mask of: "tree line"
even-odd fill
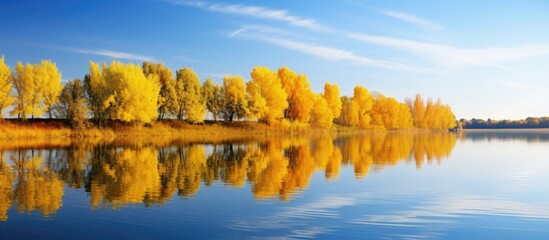
[[[141,65],[114,61],[109,64],[90,62],[89,73],[82,79],[69,80],[63,87],[61,83],[61,74],[54,63],[47,59],[38,64],[23,64],[18,62],[13,72],[1,57],[0,62],[0,112],[10,107],[9,115],[24,120],[45,115],[68,120],[75,127],[84,126],[91,119],[93,123],[103,127],[108,121],[115,120],[139,125],[148,124],[160,119],[173,118],[196,124],[204,123],[208,112],[214,121],[223,120],[231,122],[235,120],[250,120],[276,126],[292,125],[331,128],[334,123],[344,126],[362,129],[408,129],[412,128],[433,129],[446,129],[455,127],[456,121],[450,107],[439,101],[425,100],[418,94],[415,98],[400,102],[394,98],[385,96],[380,93],[370,93],[364,86],[355,86],[352,96],[341,96],[338,85],[326,82],[323,93],[312,92],[307,75],[296,72],[285,66],[276,71],[260,65],[252,69],[249,80],[245,82],[244,77],[236,75],[225,75],[221,85],[208,78],[202,83],[199,77],[191,68],[185,67],[177,70],[174,74],[165,64],[145,62]]]
[[[462,128],[471,129],[494,129],[517,128],[549,128],[549,117],[527,117],[529,118],[518,120],[500,120],[486,119],[488,120],[480,119],[476,119],[474,118],[470,120],[462,119],[459,120],[459,123]]]

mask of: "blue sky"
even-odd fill
[[[82,77],[88,72],[89,60],[109,62],[114,59],[126,62],[140,63],[145,60],[163,62],[173,70],[188,66],[193,68],[204,81],[208,76],[220,83],[224,74],[239,74],[249,80],[249,73],[254,66],[262,65],[275,69],[285,65],[308,76],[314,91],[321,92],[326,81],[339,84],[342,94],[351,95],[356,84],[401,100],[419,93],[426,97],[439,98],[452,106],[457,118],[521,119],[530,116],[549,116],[549,1],[363,1],[351,0],[329,1],[181,1],[177,0],[89,1],[32,1],[22,0],[0,2],[0,53],[5,55],[7,63],[13,67],[17,61],[36,63],[43,59],[50,59],[56,62],[65,80]]]

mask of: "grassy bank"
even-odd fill
[[[101,137],[152,137],[165,136],[169,137],[190,136],[200,136],[205,135],[209,136],[224,135],[245,136],[260,135],[264,136],[311,133],[318,133],[325,132],[326,130],[311,128],[307,126],[297,126],[293,125],[283,126],[269,126],[265,124],[254,122],[207,122],[203,124],[191,124],[185,121],[167,120],[158,121],[154,125],[146,126],[134,126],[119,122],[110,122],[104,127],[90,127],[82,129],[72,129],[65,121],[59,120],[36,119],[27,121],[5,120],[0,120],[0,140],[21,139],[58,139],[69,138],[73,139]],[[336,127],[331,131],[337,131]]]

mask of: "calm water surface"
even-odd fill
[[[549,131],[531,132],[504,132],[474,131],[462,133],[394,133],[351,136],[326,136],[229,139],[220,137],[196,139],[108,139],[69,141],[16,141],[0,143],[0,239],[246,239],[250,238],[269,239],[361,239],[372,238],[395,239],[549,239]]]

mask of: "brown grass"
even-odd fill
[[[119,122],[109,122],[107,126],[103,128],[97,127],[91,127],[83,129],[71,129],[67,123],[60,120],[55,120],[38,119],[36,120],[20,121],[12,120],[0,120],[0,140],[23,139],[72,139],[118,137],[182,137],[189,136],[193,137],[208,136],[264,136],[305,134],[326,132],[326,130],[311,128],[307,125],[284,122],[270,126],[262,123],[241,121],[242,122],[214,122],[208,121],[202,124],[191,124],[185,121],[169,120],[161,120],[149,126],[137,126],[130,124]],[[333,131],[338,130],[335,127]]]

